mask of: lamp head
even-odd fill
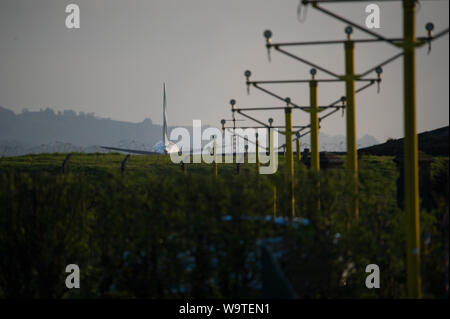
[[[265,30],[263,34],[267,41],[271,41],[270,40],[272,36],[272,34],[271,30]]]
[[[352,32],[353,34],[353,30],[352,26],[348,26],[345,28],[345,32],[346,34],[348,39],[350,39]]]
[[[244,73],[245,78],[246,76],[246,81],[249,82],[250,80],[251,74],[252,74],[250,70],[246,70]],[[247,83],[247,93],[249,93],[249,86],[248,84],[250,83]]]
[[[425,26],[425,28],[429,33],[434,30],[434,24],[430,22],[428,22]]]

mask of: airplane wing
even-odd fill
[[[149,151],[140,150],[136,150],[113,147],[101,146],[100,147],[104,149],[118,151],[123,152],[136,154],[151,155],[162,155],[161,153]]]
[[[104,149],[118,151],[128,153],[138,154],[145,155],[164,155],[163,153],[150,151],[138,150],[127,149],[114,147],[104,146],[99,146]],[[197,154],[201,154],[202,150],[201,149],[199,150],[191,150],[190,153],[192,156],[195,152]]]

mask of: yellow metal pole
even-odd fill
[[[221,120],[222,128],[222,156],[221,154],[222,162],[226,161],[225,160],[225,156],[226,158],[225,151],[225,141],[226,143],[225,136],[225,128],[226,120],[224,119]]]
[[[273,120],[274,119],[270,118],[268,120],[269,124],[268,131],[268,143],[269,147],[268,151],[270,151],[271,139],[271,131]]]
[[[416,109],[415,76],[415,0],[403,0],[403,26],[404,40],[403,44],[404,56],[404,128],[405,132],[404,153],[404,181],[405,199],[404,204],[406,217],[407,249],[407,267],[408,289],[408,297],[413,298],[421,298],[420,253],[420,234],[418,172],[418,143],[416,131]]]
[[[316,70],[312,68],[311,72],[313,79],[309,82],[310,90],[310,132],[311,144],[310,167],[312,171],[316,172],[320,172],[319,138],[318,136],[319,132],[318,109],[318,82],[314,80]],[[320,195],[318,195],[314,207],[316,216],[320,211]],[[315,186],[317,194],[320,194],[320,183],[318,182]]]
[[[214,137],[213,149],[214,161],[214,174],[217,178],[218,175],[218,171],[217,158],[217,147],[216,138]]]
[[[259,158],[259,143],[258,136],[259,136],[257,132],[256,134],[256,161],[257,173],[259,174],[260,165]]]
[[[345,43],[345,72],[346,94],[346,127],[347,149],[347,167],[353,176],[355,197],[350,200],[349,207],[351,216],[356,223],[359,218],[359,204],[357,196],[358,190],[358,166],[356,142],[356,122],[355,99],[355,81],[356,77],[354,73],[354,42],[350,40],[350,35],[352,31],[351,27],[347,27],[346,32],[348,36],[348,39]]]
[[[311,169],[317,172],[320,170],[319,147],[318,132],[319,128],[318,113],[318,106],[317,93],[318,83],[314,80],[309,81],[310,89],[310,124],[311,130],[310,134],[311,140]]]
[[[300,143],[301,141],[300,142],[300,137],[297,137],[296,142],[297,159],[299,161],[301,161]]]
[[[286,152],[285,156],[286,160],[286,176],[288,184],[288,189],[289,209],[291,216],[294,217],[295,215],[295,210],[294,187],[294,172],[293,159],[292,136],[292,108],[288,106],[285,109],[285,123],[286,131],[285,129],[286,141]]]

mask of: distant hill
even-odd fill
[[[418,134],[419,150],[433,156],[449,156],[449,126],[448,126]],[[403,152],[403,138],[399,139],[393,139],[381,144],[376,145],[359,149],[358,152],[361,153],[373,155],[396,155]]]
[[[115,143],[122,140],[133,140],[150,143],[155,143],[161,139],[162,129],[160,125],[154,125],[150,119],[146,119],[142,122],[138,123],[132,123],[96,117],[93,113],[76,113],[70,110],[55,113],[52,109],[48,108],[35,112],[24,111],[18,115],[6,108],[0,107],[0,140],[15,141],[28,144],[37,145],[45,144],[56,141],[74,144],[84,147],[92,145]]]
[[[0,156],[12,156],[30,153],[55,152],[104,152],[98,145],[104,145],[145,150],[150,150],[162,137],[162,126],[152,123],[152,119],[146,119],[139,123],[135,123],[113,120],[106,118],[100,118],[91,113],[77,113],[71,110],[66,110],[62,112],[56,112],[48,108],[36,112],[25,111],[17,115],[10,110],[0,106]],[[190,127],[185,127],[190,131]]]
[[[145,150],[150,150],[162,137],[162,125],[153,124],[152,119],[146,119],[142,122],[136,123],[112,120],[107,118],[100,118],[91,113],[77,113],[71,110],[56,112],[49,108],[38,111],[25,111],[19,114],[0,106],[0,156],[13,156],[31,153],[76,152],[105,152],[98,145],[105,145],[123,148]],[[342,152],[346,150],[345,136],[339,135],[329,135],[320,131],[320,150]],[[368,134],[358,140],[358,147],[364,147],[379,143],[376,139]],[[308,134],[302,140],[302,148],[309,147],[310,138]],[[280,146],[285,140],[285,136],[279,135]],[[187,130],[192,134],[192,127],[185,126]],[[169,135],[172,127],[169,127]],[[204,125],[203,128],[209,127]]]

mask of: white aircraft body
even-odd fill
[[[164,82],[163,89],[163,128],[162,141],[160,141],[153,146],[152,151],[136,150],[127,149],[114,147],[100,146],[105,149],[119,151],[128,153],[143,154],[165,154],[176,153],[181,152],[177,144],[169,140],[168,136],[167,113],[167,105],[165,84]]]

